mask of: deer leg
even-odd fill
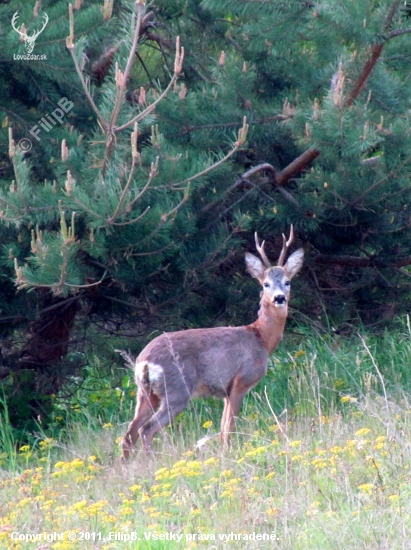
[[[228,446],[230,442],[230,434],[234,431],[235,425],[235,420],[238,416],[241,408],[242,401],[250,386],[245,386],[236,380],[233,385],[229,395],[225,399],[225,404],[222,418],[221,431],[221,438],[225,446]]]
[[[220,436],[223,441],[224,441],[224,432],[226,421],[229,413],[230,405],[229,398],[228,396],[224,398],[224,406],[221,421]]]
[[[180,396],[179,401],[171,402],[165,398],[160,402],[160,406],[156,413],[138,430],[142,441],[143,448],[146,452],[150,450],[152,440],[156,433],[160,431],[165,426],[171,423],[174,418],[188,406],[189,398],[182,400]]]
[[[127,432],[122,442],[122,454],[124,460],[128,459],[130,452],[133,448],[139,436],[139,430],[154,414],[159,402],[158,398],[153,394],[149,395],[141,390],[138,391],[138,392],[135,416],[129,425]]]

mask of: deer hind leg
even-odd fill
[[[164,397],[161,399],[160,406],[156,413],[139,429],[139,434],[141,438],[143,447],[146,452],[150,450],[153,437],[164,427],[172,422],[175,417],[186,408],[191,398],[188,396],[183,398],[180,395],[178,399],[171,400]]]
[[[148,394],[140,388],[138,391],[136,409],[134,418],[129,425],[127,432],[122,442],[122,454],[124,460],[128,459],[130,453],[134,448],[134,446],[139,436],[139,429],[155,414],[155,410],[158,408],[159,400],[157,396],[153,394]]]
[[[221,423],[221,438],[225,446],[228,446],[230,442],[230,434],[234,432],[236,417],[238,417],[243,399],[250,387],[243,384],[239,380],[235,379],[229,394],[224,400],[224,408]]]

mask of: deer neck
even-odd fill
[[[250,326],[258,332],[263,342],[264,347],[269,354],[273,352],[281,341],[288,313],[288,306],[276,307],[263,299],[260,304],[260,309],[258,313],[258,319]]]

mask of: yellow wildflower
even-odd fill
[[[71,505],[70,509],[74,511],[79,511],[83,509],[87,506],[87,502],[86,500],[82,500],[82,501],[75,503],[72,505]]]
[[[358,437],[363,437],[370,433],[371,430],[367,428],[361,428],[355,432],[355,435]]]
[[[101,521],[104,523],[116,523],[117,519],[116,516],[107,514],[109,515],[102,516]]]
[[[294,455],[296,456],[292,456],[291,459],[292,462],[296,462],[302,459],[304,457],[301,455]]]
[[[46,438],[46,439],[39,442],[39,447],[43,450],[44,450],[48,447],[53,445],[54,441],[54,439],[52,438]]]
[[[193,468],[197,469],[202,468],[202,463],[199,461],[191,461],[187,463],[186,467],[189,468],[193,469]]]
[[[357,398],[347,395],[341,397],[341,402],[344,403],[349,403],[356,402],[357,400]]]
[[[374,487],[374,484],[370,483],[366,483],[358,486],[358,489],[370,495]]]
[[[173,465],[173,468],[178,468],[182,466],[186,465],[187,461],[185,460],[181,460],[177,462]],[[157,470],[156,475],[158,472]]]

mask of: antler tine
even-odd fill
[[[11,23],[12,27],[20,36],[24,37],[25,35],[26,34],[22,32],[17,28],[16,27],[16,22],[19,16],[18,15],[18,11],[16,11],[12,18]]]
[[[281,267],[284,263],[285,259],[289,246],[293,243],[294,239],[294,233],[293,226],[291,223],[290,231],[290,235],[288,240],[287,242],[286,238],[284,234],[282,234],[283,240],[283,245],[281,253],[277,265]]]
[[[255,232],[255,240],[256,248],[261,257],[262,260],[264,264],[267,268],[271,267],[271,264],[266,255],[264,251],[265,240],[263,241],[261,245],[260,245],[258,237],[257,232]]]

